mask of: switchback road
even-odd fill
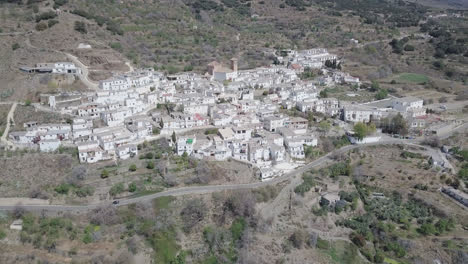
[[[407,144],[414,144],[416,141],[396,139],[387,139],[376,143],[356,145],[348,145],[343,147],[317,159],[291,172],[275,178],[269,181],[259,182],[244,184],[232,184],[218,185],[198,186],[186,187],[170,189],[165,191],[148,195],[138,197],[122,199],[118,202],[120,203],[114,206],[121,206],[143,202],[147,202],[159,197],[168,196],[179,196],[197,194],[204,194],[223,191],[253,189],[269,185],[273,185],[287,180],[297,175],[299,175],[311,169],[319,166],[330,160],[331,156],[339,153],[343,153],[353,149],[376,145]],[[81,205],[20,205],[0,206],[0,210],[13,210],[17,207],[20,207],[28,211],[36,211],[63,212],[78,213],[88,211],[101,206],[111,205],[111,200],[97,204]]]

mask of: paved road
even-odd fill
[[[291,172],[275,178],[269,181],[244,184],[231,184],[221,185],[199,186],[176,188],[157,193],[134,198],[122,199],[117,206],[121,206],[131,204],[150,201],[153,199],[164,196],[179,196],[193,194],[203,194],[231,190],[236,190],[253,189],[269,185],[273,185],[287,180],[297,175],[299,175],[311,169],[319,166],[330,160],[330,156],[337,154],[346,152],[353,149],[377,145],[384,145],[399,144],[414,145],[420,142],[420,140],[407,140],[388,138],[386,138],[378,142],[369,144],[353,145],[348,145],[327,154],[310,163]],[[44,210],[52,212],[67,212],[76,213],[85,212],[104,205],[110,205],[111,201],[108,201],[97,204],[93,204],[76,206],[70,205],[21,205],[22,208],[29,211],[40,211]],[[468,124],[464,124],[441,136],[444,138],[449,136],[454,132],[466,128]],[[18,206],[0,206],[0,210],[13,210]]]
[[[310,163],[291,172],[268,181],[244,184],[234,184],[186,187],[180,188],[176,188],[161,192],[144,196],[119,200],[121,202],[116,206],[121,206],[131,204],[150,201],[153,199],[164,196],[179,196],[193,194],[203,194],[231,190],[237,190],[252,189],[275,184],[285,181],[296,175],[299,175],[330,160],[331,156],[337,153],[342,153],[357,148],[366,147],[372,145],[395,144],[400,144],[415,143],[412,141],[405,141],[397,139],[390,139],[375,143],[359,145],[349,145],[328,154]],[[40,211],[44,210],[52,212],[69,212],[74,213],[85,212],[104,205],[110,205],[111,201],[107,201],[98,204],[82,205],[78,206],[68,205],[17,205],[29,211]],[[13,210],[18,206],[0,206],[0,210]]]

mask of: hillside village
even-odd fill
[[[288,50],[279,52],[274,65],[239,71],[237,58],[231,59],[229,67],[215,61],[207,65],[207,74],[185,73],[169,75],[149,69],[140,69],[100,81],[98,88],[93,92],[62,95],[42,95],[49,111],[54,111],[74,117],[68,123],[52,124],[40,124],[33,120],[23,124],[25,131],[9,132],[9,140],[19,147],[38,148],[46,152],[55,151],[61,146],[73,146],[78,148],[79,162],[84,163],[93,163],[105,160],[126,159],[138,155],[137,144],[164,136],[169,137],[177,155],[187,155],[202,159],[226,160],[231,158],[253,164],[260,168],[261,180],[270,179],[302,164],[306,154],[306,149],[318,145],[319,137],[316,129],[309,126],[309,120],[299,116],[289,116],[285,111],[292,110],[304,113],[319,113],[334,119],[334,124],[343,128],[354,143],[365,143],[381,140],[379,135],[357,140],[353,139],[352,124],[359,122],[365,123],[400,114],[407,120],[410,128],[421,130],[429,125],[422,99],[412,97],[394,98],[359,104],[321,96],[321,91],[334,84],[350,85],[359,90],[360,80],[340,71],[339,61],[337,69],[325,69],[326,64],[337,63],[337,55],[329,54],[326,49],[312,49],[301,51]],[[69,62],[40,64],[20,69],[28,73],[82,74],[80,68]],[[323,75],[311,80],[300,80],[301,73],[311,70],[321,70]],[[191,135],[190,130],[209,129],[215,132],[207,135]],[[258,95],[258,90],[266,91]]]

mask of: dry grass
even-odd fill
[[[40,124],[47,123],[56,123],[65,122],[67,117],[56,113],[50,112],[38,111],[32,106],[28,106],[18,105],[15,112],[14,117],[15,125],[11,127],[11,131],[20,131],[25,130],[23,123],[31,121],[36,121]]]

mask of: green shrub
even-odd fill
[[[20,47],[21,46],[17,43],[15,43],[12,45],[12,49],[13,51],[19,49]]]
[[[59,23],[59,21],[57,20],[49,20],[48,23],[48,28],[50,28]]]
[[[437,230],[436,229],[434,225],[430,223],[425,223],[421,225],[421,226],[418,230],[418,232],[425,236],[430,235],[431,235],[435,234]]]
[[[329,249],[330,245],[328,241],[326,240],[324,240],[319,237],[318,236],[317,241],[316,247],[320,249]]]
[[[235,220],[234,220],[231,226],[231,232],[233,241],[239,241],[246,227],[246,222],[244,218],[239,218]]]
[[[133,193],[134,192],[137,190],[137,186],[136,184],[132,182],[132,183],[129,184],[128,191]]]
[[[149,161],[146,166],[147,169],[154,169],[155,165],[154,167],[154,162],[150,161]]]
[[[129,171],[132,171],[133,172],[137,170],[137,166],[135,164],[131,164],[129,167]]]
[[[118,183],[114,185],[113,185],[110,190],[109,193],[111,196],[115,196],[123,192],[124,192],[125,188],[124,189],[124,184],[122,183]]]
[[[74,28],[77,32],[79,32],[83,34],[87,34],[87,28],[85,23],[81,21],[75,21]]]
[[[83,197],[92,196],[94,193],[94,188],[91,186],[82,186],[84,187],[80,187],[74,190],[75,194],[79,197]]]
[[[380,89],[378,93],[377,93],[375,97],[377,100],[381,100],[386,98],[388,95],[388,91],[385,89]]]
[[[46,23],[42,22],[41,22],[37,24],[36,23],[35,29],[38,31],[43,31],[47,29],[48,27]]]
[[[109,177],[109,172],[105,169],[104,168],[101,172],[100,176],[103,180],[104,179]]]
[[[58,186],[54,188],[55,191],[60,194],[68,194],[71,186],[69,184],[63,183]]]
[[[36,22],[39,22],[43,20],[47,20],[57,17],[57,16],[56,12],[52,11],[48,11],[46,12],[39,14],[41,15],[36,16]]]

